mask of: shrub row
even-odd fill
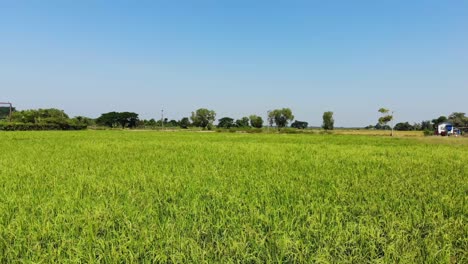
[[[83,130],[87,128],[87,125],[82,124],[62,123],[0,123],[0,131],[28,131],[33,130],[37,131],[42,130]]]

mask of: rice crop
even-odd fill
[[[468,263],[468,203],[468,144],[433,144],[422,139],[351,135],[206,133],[179,132],[95,131],[56,132],[5,132],[0,134],[0,263],[292,263]]]

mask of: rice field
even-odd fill
[[[446,144],[433,139],[350,135],[206,133],[188,132],[79,131],[75,132],[0,132],[0,263],[293,263],[468,263],[468,144]]]

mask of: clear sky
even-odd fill
[[[2,0],[0,4],[0,101],[11,101],[20,109],[56,107],[63,109],[69,114],[96,117],[101,113],[111,111],[135,111],[144,118],[159,117],[162,106],[170,119],[187,116],[196,108],[204,107],[216,110],[218,118],[229,116],[236,118],[255,113],[265,116],[268,109],[290,107],[298,120],[308,121],[312,125],[320,125],[322,113],[328,110],[335,111],[336,126],[363,126],[376,123],[380,106],[395,109],[396,121],[419,121],[455,111],[468,112],[468,1],[383,1],[292,1],[217,0],[177,1],[90,1]]]

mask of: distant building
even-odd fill
[[[437,132],[436,130],[437,135],[446,136],[456,135],[460,135],[460,129],[454,127],[452,123],[448,122],[442,122],[444,123],[440,123],[437,127]]]

